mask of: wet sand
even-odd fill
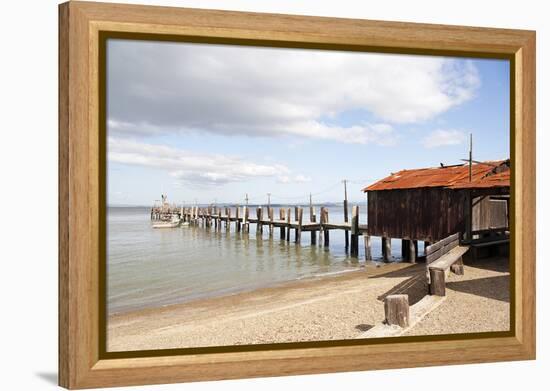
[[[159,308],[130,312],[109,317],[107,340],[107,351],[122,351],[290,342],[348,339],[356,338],[384,319],[383,297],[393,293],[408,293],[411,306],[426,294],[425,264],[394,263],[377,268],[372,266],[340,275],[296,281],[258,290],[220,297],[200,300]],[[446,301],[404,335],[468,332],[509,329],[507,271],[465,266],[465,276],[452,276],[447,287],[448,297]]]

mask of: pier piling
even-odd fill
[[[280,208],[279,211],[279,218],[281,221],[285,221],[285,210],[284,208]],[[280,227],[280,238],[281,240],[285,240],[285,228],[282,224]]]
[[[351,232],[351,247],[350,252],[351,256],[357,257],[359,252],[359,206],[353,206],[352,209]]]
[[[258,235],[262,235],[263,231],[262,217],[263,215],[263,208],[260,206],[256,208],[257,224],[256,234]]]
[[[297,214],[296,218],[297,222],[297,226],[295,230],[295,242],[299,244],[300,242],[301,244],[301,237],[303,217],[303,208],[298,208],[297,210]]]
[[[387,262],[391,260],[391,238],[386,237],[382,237],[382,251],[383,259],[386,263]]]
[[[371,243],[371,239],[369,235],[365,233],[363,236],[364,240],[365,254],[365,259],[366,261],[370,261],[372,260]]]
[[[272,207],[268,207],[268,217],[270,222],[269,227],[269,233],[270,239],[273,235],[274,224],[273,226],[274,219],[274,210]]]
[[[311,206],[310,207],[310,222],[315,223],[316,221],[315,207]],[[316,244],[316,232],[315,230],[311,230],[311,244],[314,245]]]
[[[372,260],[371,238],[368,234],[367,225],[360,225],[360,209],[358,205],[352,205],[350,211],[350,222],[329,222],[329,207],[319,207],[319,218],[310,198],[309,207],[309,221],[304,221],[304,208],[299,206],[285,207],[279,208],[278,217],[275,217],[275,209],[270,206],[266,207],[265,216],[263,206],[252,206],[256,211],[255,216],[250,218],[250,206],[219,206],[215,204],[202,207],[197,205],[189,207],[173,207],[167,211],[158,211],[157,208],[152,208],[150,213],[152,219],[165,219],[167,215],[179,215],[182,221],[206,228],[212,227],[214,231],[221,232],[223,227],[227,231],[231,231],[231,224],[235,222],[235,232],[250,233],[250,223],[256,224],[256,234],[262,236],[264,226],[269,227],[269,238],[273,240],[274,230],[278,227],[280,240],[290,242],[291,230],[294,229],[294,242],[300,245],[303,231],[309,231],[311,239],[311,245],[321,245],[328,249],[330,242],[330,230],[337,230],[346,231],[350,238],[348,252],[353,257],[359,257],[359,237],[363,236],[364,242],[365,260]],[[418,245],[417,241],[405,239],[402,246],[402,252],[411,263],[416,261],[418,254]],[[382,238],[382,254],[385,261],[391,260],[391,239],[387,236]],[[231,210],[235,207],[235,215]],[[291,214],[294,208],[294,215]]]
[[[324,248],[329,246],[329,242],[330,236],[329,231],[330,230],[323,226],[329,223],[329,217],[328,210],[326,207],[322,207],[321,210],[321,223],[323,234],[323,244]]]
[[[241,232],[241,226],[240,215],[239,211],[240,209],[239,205],[236,205],[236,232]]]
[[[289,207],[287,210],[286,221],[287,225],[286,240],[288,243],[290,240],[290,234],[291,226],[290,228],[291,216],[291,210]]]

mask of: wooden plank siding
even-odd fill
[[[465,228],[464,217],[464,212],[467,200],[467,190],[455,190],[440,188],[414,188],[416,189],[368,191],[368,234],[372,236],[381,236],[395,238],[400,238],[433,242],[449,236],[457,232],[463,232]]]
[[[505,228],[509,226],[508,221],[508,201],[505,199],[494,199],[490,196],[480,196],[482,197],[477,197],[473,200],[472,217],[472,230],[475,231],[496,228]]]

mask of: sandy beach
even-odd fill
[[[393,293],[407,293],[412,306],[426,294],[425,264],[394,263],[376,267],[372,265],[344,274],[291,282],[268,288],[214,298],[197,300],[181,304],[109,316],[107,338],[107,351],[122,351],[269,343],[347,339],[356,338],[384,320],[383,297]],[[509,330],[509,277],[507,259],[481,261],[475,266],[465,266],[465,276],[451,276],[447,285],[447,300],[408,331],[404,335],[437,334]]]

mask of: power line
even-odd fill
[[[371,181],[376,180],[367,178],[365,179],[356,179],[352,180],[348,179],[334,183],[322,189],[317,192],[313,192],[305,193],[300,195],[284,196],[271,193],[265,193],[267,196],[268,205],[270,205],[273,199],[285,201],[290,201],[302,199],[306,203],[311,197],[315,197],[329,192],[334,190],[341,185],[344,181],[348,184],[359,184],[363,185]],[[247,205],[251,202],[260,201],[264,199],[265,195],[254,195],[250,196],[247,192],[244,197],[245,205]],[[232,202],[223,202],[226,204],[231,204],[238,205],[242,203],[242,200],[238,201]],[[195,199],[195,204],[198,205],[197,199]],[[214,199],[215,204],[217,199]],[[345,190],[347,193],[347,188]]]

